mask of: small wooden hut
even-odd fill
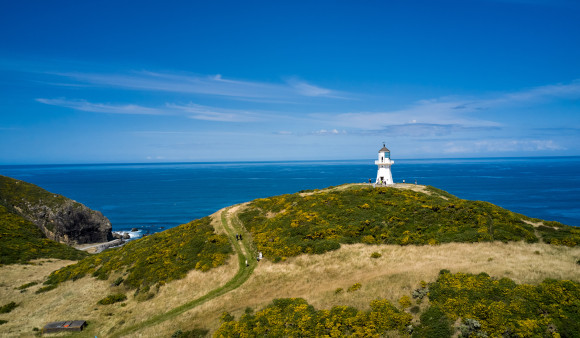
[[[52,333],[64,331],[82,331],[86,325],[86,321],[82,320],[77,320],[73,321],[65,321],[53,322],[46,324],[42,330],[42,333]]]

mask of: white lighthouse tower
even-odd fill
[[[391,165],[395,163],[390,158],[390,151],[386,147],[383,142],[383,148],[380,149],[378,153],[378,159],[375,163],[378,167],[377,177],[376,180],[376,184],[384,184],[389,185],[394,183],[392,178]]]

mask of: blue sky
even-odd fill
[[[395,158],[538,156],[580,156],[580,3],[574,0],[508,0],[410,1],[0,1],[0,164],[59,163],[372,159],[385,141]]]

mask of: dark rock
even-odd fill
[[[122,235],[122,239],[130,239],[131,238],[129,234],[127,233],[126,233]]]
[[[92,210],[84,205],[60,195],[53,194],[35,185],[0,175],[0,203],[10,211],[23,217],[38,226],[48,238],[59,242],[71,245],[112,241],[113,237],[111,223],[101,212]]]
[[[131,232],[136,232],[139,230],[137,228],[133,228],[132,227]]]

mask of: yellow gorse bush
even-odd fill
[[[47,283],[54,285],[70,279],[74,280],[89,274],[100,279],[108,279],[111,274],[126,274],[123,284],[130,288],[147,291],[153,286],[160,286],[172,280],[183,278],[191,269],[206,271],[224,264],[229,256],[233,251],[226,235],[214,233],[209,216],[177,227],[130,242],[122,247],[108,250],[96,255],[85,258],[77,263],[58,270],[49,276]]]
[[[400,311],[385,299],[378,299],[371,302],[369,311],[361,311],[355,308],[347,306],[335,306],[329,310],[316,310],[303,299],[299,298],[290,298],[288,299],[274,299],[272,304],[259,311],[254,315],[245,314],[237,321],[228,315],[222,316],[222,320],[226,319],[214,334],[215,337],[299,337],[340,337],[344,336],[369,337],[378,337],[383,336],[389,331],[395,330],[404,333],[412,318],[410,314]]]
[[[459,319],[476,319],[481,325],[481,331],[490,336],[496,336],[509,335],[521,337],[529,337],[542,336],[551,332],[573,337],[580,331],[580,283],[567,280],[546,280],[538,285],[518,284],[507,278],[495,279],[484,273],[477,275],[462,273],[452,274],[444,271],[439,277],[437,281],[429,286],[429,298],[432,306],[439,308],[453,321]]]
[[[518,241],[536,242],[542,239],[550,244],[574,246],[580,244],[580,229],[563,225],[556,222],[546,222],[549,226],[535,228],[523,221],[534,220],[485,202],[463,200],[433,187],[426,187],[430,194],[388,187],[374,188],[355,186],[344,189],[323,191],[306,195],[298,194],[284,195],[254,200],[241,213],[239,218],[252,235],[258,250],[263,252],[266,257],[276,260],[305,253],[322,253],[339,248],[341,243],[391,244],[408,245],[432,245],[451,242]]]

